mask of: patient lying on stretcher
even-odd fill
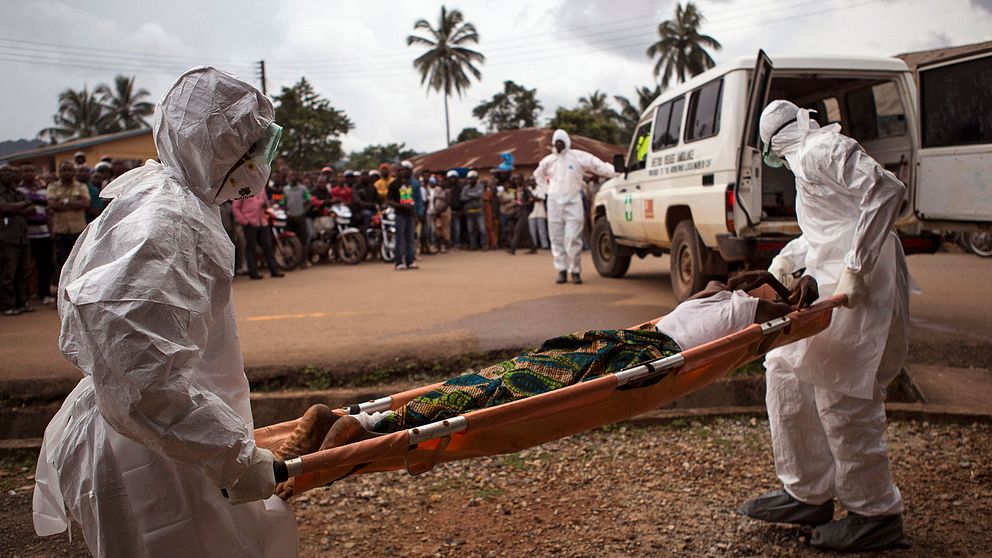
[[[371,414],[343,415],[322,404],[312,406],[304,415],[293,434],[273,452],[282,460],[454,417],[472,411],[540,394],[679,353],[736,332],[753,323],[760,323],[782,316],[797,308],[808,306],[818,297],[815,281],[806,276],[791,292],[765,271],[755,271],[738,274],[726,284],[715,281],[652,325],[641,329],[583,331],[547,340],[537,349],[479,371],[454,377],[430,392],[412,400],[398,410]],[[778,297],[774,300],[761,299],[746,294],[764,285],[771,287]],[[291,480],[278,486],[276,493],[285,499],[293,494],[293,484]]]

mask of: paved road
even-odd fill
[[[367,262],[356,266],[326,265],[289,273],[286,278],[251,281],[239,277],[234,286],[244,357],[251,376],[310,365],[325,366],[336,372],[402,358],[412,352],[427,359],[475,351],[533,345],[548,337],[576,329],[625,327],[664,314],[676,304],[668,280],[668,258],[635,260],[624,280],[603,279],[596,274],[586,253],[585,285],[555,285],[549,254],[461,253],[426,257],[419,271],[396,272],[380,262]],[[949,343],[961,338],[980,345],[985,352],[992,344],[992,298],[981,296],[992,273],[992,261],[966,254],[941,254],[910,257],[910,269],[925,293],[913,298],[914,343]],[[70,381],[80,376],[58,353],[59,323],[53,308],[41,308],[36,313],[0,319],[0,381],[40,379]],[[974,358],[967,352],[960,359]]]

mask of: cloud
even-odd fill
[[[992,0],[969,0],[969,2],[972,6],[991,14],[992,14]]]

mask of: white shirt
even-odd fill
[[[673,339],[683,351],[696,347],[741,330],[754,322],[759,299],[748,295],[744,291],[738,290],[733,292],[723,291],[706,298],[685,301],[658,322],[657,327],[658,331]]]

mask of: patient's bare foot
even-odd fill
[[[328,432],[339,417],[328,406],[321,404],[317,404],[310,407],[304,414],[294,431],[274,452],[279,459],[286,460],[317,451]]]
[[[321,450],[333,448],[376,437],[378,434],[365,429],[357,419],[351,416],[343,416],[334,423],[329,430],[320,447]]]

